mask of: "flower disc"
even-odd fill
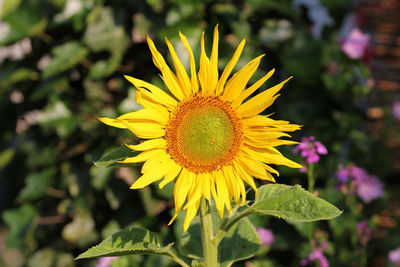
[[[166,134],[167,147],[173,159],[182,166],[187,168],[192,171],[198,173],[215,170],[220,166],[229,164],[236,154],[239,148],[242,137],[241,123],[234,111],[228,103],[214,96],[204,96],[196,95],[181,103],[172,115],[167,125]]]

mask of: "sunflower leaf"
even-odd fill
[[[118,163],[118,161],[122,161],[126,158],[135,156],[139,153],[130,149],[127,146],[123,145],[118,148],[113,150],[110,152],[105,154],[98,160],[94,162],[95,165],[99,167],[119,167],[117,166],[125,167],[132,166],[136,166],[139,164],[134,164]]]
[[[98,245],[91,248],[85,252],[79,255],[76,259],[94,258],[101,257],[118,256],[140,254],[149,254],[168,255],[171,247],[174,243],[171,243],[166,246],[161,246],[157,238],[153,233],[146,229],[140,228],[129,228],[131,229],[126,229],[119,232],[115,233],[108,237]]]
[[[290,186],[279,184],[268,184],[270,185],[265,185],[259,188],[259,196],[253,205],[249,207],[250,212],[255,213],[274,216],[288,220],[300,222],[308,222],[320,220],[328,220],[339,216],[342,212],[333,205],[322,199],[306,191],[298,185]]]
[[[243,218],[228,231],[224,238],[219,246],[219,261],[222,267],[227,266],[231,266],[235,262],[241,260],[247,259],[255,255],[259,250],[261,245],[261,241],[254,227],[251,222],[247,218]]]

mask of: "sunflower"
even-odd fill
[[[233,75],[229,77],[241,54],[246,40],[241,41],[234,54],[220,76],[218,70],[218,50],[219,34],[217,25],[214,30],[212,49],[210,58],[206,55],[204,41],[204,31],[201,37],[201,49],[199,70],[197,74],[194,56],[186,36],[179,32],[180,37],[189,55],[190,63],[190,78],[170,42],[165,39],[172,58],[175,74],[170,68],[149,37],[147,39],[155,66],[159,69],[169,93],[151,84],[136,78],[125,76],[137,89],[136,99],[143,109],[125,114],[115,119],[109,118],[98,118],[105,124],[119,128],[128,129],[138,137],[146,140],[136,145],[127,145],[130,149],[141,152],[136,156],[124,159],[121,163],[135,163],[144,162],[141,171],[142,175],[132,184],[131,189],[140,189],[163,178],[159,185],[160,189],[174,180],[174,193],[175,214],[169,223],[170,225],[182,209],[186,210],[184,228],[185,232],[198,211],[200,201],[203,196],[211,204],[212,197],[221,218],[225,209],[232,214],[232,198],[237,205],[244,205],[246,198],[245,182],[258,193],[253,177],[274,182],[273,174],[280,174],[268,164],[283,165],[294,168],[301,168],[302,166],[284,157],[275,147],[281,145],[290,145],[298,143],[278,138],[291,136],[284,132],[297,131],[301,126],[280,120],[275,120],[259,114],[269,107],[279,95],[278,92],[291,77],[253,97],[250,96],[274,74],[274,68],[251,86],[246,88],[247,83],[258,67],[263,55],[254,59]]]

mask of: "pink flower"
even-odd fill
[[[313,249],[309,255],[308,256],[308,257],[301,259],[300,264],[303,266],[310,264],[313,262],[318,262],[321,267],[329,267],[329,263],[327,259],[323,253],[323,251],[327,249],[328,247],[328,243],[325,241],[321,243],[320,246],[315,245]],[[316,243],[314,240],[314,244]]]
[[[354,28],[347,37],[342,40],[341,41],[341,45],[340,45],[342,50],[349,58],[353,59],[357,59],[363,56],[367,51],[369,44],[370,39],[370,35],[366,34],[363,34],[358,28]]]
[[[400,101],[397,101],[393,104],[392,111],[393,116],[396,120],[400,121]]]
[[[301,142],[299,145],[297,145],[293,152],[296,153],[300,152],[304,160],[308,163],[314,163],[318,162],[320,158],[319,155],[326,155],[328,152],[326,148],[321,142],[317,141],[316,141],[314,136],[309,136],[311,137],[302,137]]]
[[[382,196],[384,192],[383,189],[383,185],[377,177],[371,175],[363,169],[350,164],[346,167],[339,165],[336,173],[334,177],[337,181],[336,188],[341,190],[344,193],[354,194],[355,192],[366,204]]]
[[[261,240],[262,245],[265,246],[271,245],[275,240],[274,238],[274,234],[273,234],[272,230],[264,228],[257,228],[256,230]]]
[[[393,264],[400,265],[400,248],[398,248],[395,250],[390,251],[389,255],[389,259]]]
[[[107,267],[111,266],[112,262],[118,258],[119,257],[100,257],[97,261],[95,267]]]

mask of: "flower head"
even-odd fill
[[[321,142],[317,141],[316,141],[314,136],[309,136],[311,137],[302,137],[301,142],[299,145],[297,145],[293,152],[296,153],[300,152],[304,160],[308,163],[314,163],[318,162],[320,158],[319,155],[326,155],[328,152],[326,148]]]
[[[257,115],[273,104],[283,86],[291,77],[253,97],[248,98],[260,88],[262,84],[272,76],[274,69],[270,71],[253,85],[246,88],[247,83],[258,67],[263,56],[255,58],[230,78],[231,73],[243,50],[245,40],[241,41],[232,58],[220,76],[218,69],[218,44],[219,40],[218,27],[215,27],[210,59],[205,53],[204,32],[201,38],[201,49],[199,69],[197,74],[194,56],[186,37],[180,33],[181,39],[189,55],[190,63],[190,78],[170,42],[166,40],[176,72],[172,71],[149,37],[147,39],[154,63],[161,73],[168,93],[149,83],[129,76],[125,76],[138,90],[135,100],[145,108],[125,114],[115,119],[107,118],[99,118],[103,123],[120,128],[128,129],[140,138],[148,139],[137,145],[127,145],[130,149],[143,152],[134,157],[127,158],[121,163],[130,163],[145,162],[141,170],[142,174],[132,185],[130,189],[138,189],[164,178],[159,185],[162,189],[169,182],[175,181],[174,191],[175,213],[170,224],[182,209],[186,209],[185,231],[197,212],[202,196],[210,202],[212,197],[222,218],[225,207],[230,214],[232,211],[231,202],[233,198],[237,204],[244,205],[246,196],[245,182],[257,192],[253,177],[263,180],[275,181],[271,173],[280,174],[268,164],[283,165],[301,169],[300,165],[284,157],[275,147],[281,145],[291,145],[297,142],[278,138],[290,136],[284,131],[291,132],[301,127],[282,120],[274,120],[266,116]]]
[[[388,256],[391,263],[398,265],[400,265],[400,248],[398,248],[389,252],[389,256]]]
[[[357,224],[357,236],[359,241],[362,246],[366,246],[370,239],[371,239],[372,229],[369,227],[367,222],[365,221],[361,221],[361,222]]]
[[[392,113],[394,118],[398,121],[400,121],[400,101],[397,101],[393,104],[392,109]]]
[[[324,267],[329,267],[329,263],[327,259],[323,253],[328,247],[329,246],[328,242],[324,241],[318,246],[316,241],[314,240],[313,250],[311,252],[306,258],[301,259],[300,264],[303,266],[308,265],[314,262],[318,262],[319,266]]]
[[[370,35],[366,34],[363,34],[358,28],[354,28],[350,33],[349,36],[341,41],[341,48],[344,53],[350,58],[353,59],[357,59],[363,56],[367,51],[369,44],[370,39]]]
[[[269,229],[263,228],[259,227],[261,228],[257,228],[256,230],[261,240],[261,244],[264,246],[267,246],[273,244],[275,240],[273,232]]]
[[[346,167],[339,165],[336,173],[334,177],[337,181],[336,188],[341,190],[344,193],[354,194],[355,192],[366,204],[382,196],[384,192],[383,189],[383,185],[377,177],[369,174],[363,169],[350,164]]]

